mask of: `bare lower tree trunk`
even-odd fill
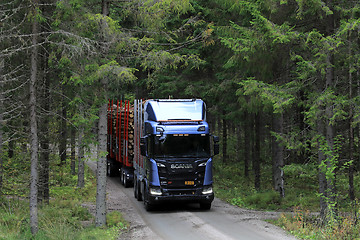
[[[39,162],[39,175],[38,196],[39,200],[45,203],[49,204],[49,177],[50,157],[49,159],[50,152],[49,126],[49,117],[48,113],[50,112],[50,98],[49,100],[50,93],[49,88],[50,90],[50,80],[46,73],[47,71],[47,65],[48,55],[44,52],[44,58],[42,62],[43,68],[43,79],[44,79],[41,93],[41,101],[42,107],[45,112],[41,119],[40,131],[41,135],[40,140],[40,144],[41,148]]]
[[[84,185],[84,148],[83,140],[84,134],[84,127],[82,124],[79,126],[78,137],[78,178],[77,187],[81,188],[84,187],[85,183]],[[82,117],[84,116],[84,109],[82,104],[80,102],[79,108],[79,112]]]
[[[253,166],[255,177],[254,181],[255,185],[255,189],[259,191],[261,186],[260,179],[260,168],[261,156],[260,149],[261,151],[260,144],[260,139],[261,135],[260,126],[260,113],[256,113],[255,116],[255,138],[254,155],[254,159]]]
[[[349,115],[349,161],[350,163],[348,171],[349,191],[349,198],[353,201],[355,200],[354,179],[354,162],[353,164],[354,157],[354,153],[353,155],[354,149],[354,137],[353,116],[353,104],[350,104]],[[352,101],[353,95],[353,86],[352,88],[353,83],[352,68],[352,64],[350,64],[349,67],[349,97],[350,101]],[[351,57],[352,55],[352,42],[351,35],[349,32],[349,39],[348,56]]]
[[[3,149],[3,122],[4,120],[3,115],[5,111],[3,102],[4,96],[2,90],[3,92],[4,73],[3,75],[4,63],[4,59],[1,59],[0,62],[0,199],[3,193]]]
[[[95,223],[97,227],[106,225],[106,150],[107,118],[107,102],[101,106],[100,110],[99,123],[99,157],[97,165],[97,184],[96,207],[96,216]]]
[[[281,142],[279,141],[274,137],[273,136],[272,144],[272,148],[273,168],[273,182],[275,191],[279,192],[279,193],[281,197],[285,197],[284,180],[284,176],[282,168],[284,166],[283,147],[282,145],[281,147]],[[275,117],[273,117],[273,130],[275,133],[282,134],[283,130],[283,114],[279,114]]]
[[[247,110],[245,110],[244,115],[244,175],[247,177],[249,177],[249,163],[251,148],[251,135],[250,130],[251,132],[250,121],[250,115]]]
[[[84,131],[83,127],[80,127],[79,131],[78,142],[78,178],[77,187],[81,188],[84,187],[85,183],[84,178],[84,150],[83,141]]]
[[[99,158],[97,164],[97,185],[96,204],[96,208],[95,225],[98,227],[106,225],[106,184],[107,180],[106,176],[107,160],[106,162],[107,140],[107,88],[108,80],[104,77],[101,81],[102,89],[105,100],[104,104],[100,107],[99,116],[99,120],[98,135],[99,143],[98,154]],[[109,6],[110,2],[107,0],[102,0],[102,16],[109,16]],[[108,27],[105,19],[103,19],[101,23],[102,30],[105,32]]]
[[[70,156],[71,162],[70,164],[71,172],[72,175],[76,175],[76,166],[75,162],[76,154],[76,129],[72,125],[70,135],[71,135],[70,140],[71,148],[71,152]]]
[[[325,172],[325,169],[324,169],[320,167],[318,177],[319,183],[320,204],[320,215],[323,220],[324,220],[327,207],[327,184]],[[319,136],[323,136],[324,132],[324,126],[322,120],[323,119],[319,119],[317,125],[317,131]],[[318,162],[319,166],[323,165],[322,164],[325,160],[325,156],[323,152],[319,149],[318,151]],[[320,140],[318,143],[319,147],[320,148],[321,144]]]
[[[333,206],[336,202],[336,170],[335,172],[336,165],[334,157],[335,153],[334,146],[334,133],[335,131],[334,124],[330,122],[333,117],[333,106],[328,104],[327,105],[325,110],[326,120],[326,139],[329,150],[330,155],[327,155],[326,158],[327,172],[332,174],[327,174],[327,186],[329,206]],[[328,66],[326,70],[326,88],[333,88],[334,75],[334,71],[333,67],[334,57],[332,53],[329,54],[327,62]],[[329,209],[331,210],[330,214],[336,214],[336,209]]]
[[[66,163],[67,153],[67,125],[66,121],[67,117],[67,109],[65,95],[65,86],[62,86],[62,95],[63,93],[62,101],[61,120],[60,133],[59,148],[60,164],[62,165]]]
[[[222,131],[222,138],[223,152],[222,150],[223,157],[223,161],[224,163],[227,162],[227,131],[228,133],[227,129],[228,125],[226,120],[225,117],[225,113],[223,110]]]
[[[30,192],[30,222],[31,234],[36,235],[38,231],[38,202],[37,204],[38,196],[38,144],[38,129],[37,124],[36,101],[36,86],[38,66],[38,24],[36,15],[38,14],[37,10],[38,6],[38,0],[34,0],[33,4],[32,35],[33,33],[32,39],[31,62],[30,85],[29,89],[30,97],[29,103],[30,107],[30,138],[31,160]]]

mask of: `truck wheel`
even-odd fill
[[[130,186],[130,182],[128,180],[126,176],[126,172],[123,172],[123,184],[125,188],[128,188]]]
[[[148,211],[148,212],[153,210],[153,208],[154,208],[152,204],[150,204],[148,198],[148,194],[146,190],[146,186],[144,190],[144,200],[143,198],[145,210]]]
[[[200,203],[200,209],[205,210],[210,210],[211,208],[211,202],[209,203]]]
[[[121,168],[120,173],[120,182],[123,186],[123,172]]]
[[[137,196],[137,200],[140,201],[144,200],[142,198],[141,190],[140,192],[141,185],[139,181],[137,181],[136,183],[137,187],[136,185]]]

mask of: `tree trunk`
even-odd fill
[[[256,113],[255,116],[255,138],[254,155],[254,159],[253,166],[255,177],[254,181],[255,187],[256,190],[259,191],[261,187],[260,176],[260,169],[261,155],[260,140],[261,134],[260,127],[260,119],[261,121],[260,113]]]
[[[100,107],[99,118],[98,139],[99,137],[99,153],[98,151],[99,158],[97,164],[97,185],[96,204],[96,208],[95,225],[98,227],[106,225],[106,180],[107,182],[106,173],[107,164],[106,160],[107,140],[107,79],[104,78],[100,81],[103,88],[103,94],[105,99],[105,103]],[[102,0],[102,16],[109,16],[109,2],[106,0]],[[103,19],[101,25],[104,32],[107,27],[107,23]]]
[[[2,197],[3,193],[3,124],[4,126],[3,122],[4,120],[3,115],[5,111],[3,102],[4,96],[2,91],[3,91],[4,83],[3,85],[4,79],[4,59],[0,59],[0,198]]]
[[[250,130],[251,132],[250,121],[250,114],[245,109],[244,116],[244,173],[245,177],[249,177],[249,163],[251,148],[251,135]]]
[[[275,191],[279,192],[279,193],[281,197],[285,197],[284,180],[284,176],[282,168],[284,166],[283,147],[282,145],[281,147],[281,142],[279,141],[274,137],[273,136],[272,143],[272,148],[273,170],[273,182]],[[275,116],[273,118],[273,131],[276,133],[281,135],[283,132],[283,115],[282,113]]]
[[[325,217],[327,206],[327,183],[326,178],[325,171],[326,170],[321,167],[319,167],[319,173],[318,177],[319,183],[320,205],[320,213],[321,219],[324,219]],[[325,156],[323,152],[319,149],[322,144],[320,139],[318,143],[319,148],[318,153],[318,165],[321,166],[325,160]],[[319,136],[323,136],[324,131],[324,127],[323,123],[321,119],[319,119],[317,125],[317,131]]]
[[[33,3],[32,35],[31,63],[30,84],[29,89],[30,97],[29,101],[30,109],[30,138],[31,160],[30,192],[29,202],[30,202],[30,222],[31,234],[36,235],[38,231],[38,202],[37,204],[38,196],[38,133],[37,122],[36,103],[36,89],[38,61],[38,24],[36,15],[38,14],[37,10],[38,6],[38,0],[34,0]]]
[[[85,184],[84,175],[84,148],[83,144],[84,130],[83,126],[80,126],[79,130],[78,141],[78,178],[77,187],[79,188],[83,188]]]
[[[223,158],[223,162],[226,163],[227,161],[227,122],[225,118],[225,113],[223,110],[222,129],[222,144],[223,150],[222,148],[223,152],[222,150]]]
[[[101,106],[100,110],[99,123],[99,159],[97,165],[97,184],[96,207],[96,216],[95,223],[97,227],[106,225],[106,166],[106,145],[107,123],[107,102]]]
[[[50,111],[50,98],[49,100],[50,92],[50,81],[49,77],[46,72],[48,67],[47,68],[48,57],[47,53],[43,53],[43,59],[42,63],[43,67],[43,76],[44,82],[42,87],[41,96],[41,101],[42,107],[45,112],[41,119],[40,132],[41,133],[39,141],[41,147],[39,163],[39,183],[38,196],[39,200],[44,202],[48,204],[49,202],[49,173],[50,161],[49,154],[50,156],[49,123],[49,118],[48,114]]]
[[[74,126],[72,126],[71,129],[71,137],[70,141],[71,145],[71,156],[70,154],[71,164],[70,162],[71,173],[72,175],[76,175],[76,166],[75,162],[76,154],[76,130]]]
[[[236,150],[237,158],[237,162],[241,163],[241,159],[242,143],[242,139],[241,124],[238,124],[237,128],[236,129],[236,135],[237,143]]]
[[[335,182],[336,174],[334,170],[336,166],[335,159],[333,159],[334,155],[334,124],[330,122],[333,117],[333,108],[332,104],[327,104],[325,109],[326,121],[326,139],[327,145],[329,149],[330,155],[326,157],[327,172],[330,174],[326,174],[327,178],[327,187],[329,204],[328,207],[333,206],[336,202],[336,195]],[[334,69],[333,65],[334,63],[334,55],[330,49],[326,61],[327,66],[326,69],[326,89],[332,89],[334,86]],[[331,35],[334,30],[334,14],[330,14],[332,15],[327,16],[327,26],[328,34]],[[331,10],[332,8],[332,0],[328,0],[328,4]],[[335,214],[335,209],[330,209],[330,215]]]
[[[62,100],[62,104],[61,117],[60,136],[59,152],[60,160],[60,164],[63,165],[66,163],[67,153],[67,125],[66,121],[67,117],[67,108],[65,96],[65,86],[62,86],[62,95],[63,93]]]
[[[84,159],[83,161],[84,155],[84,146],[83,142],[84,134],[84,127],[82,123],[81,123],[79,127],[78,134],[78,178],[77,187],[80,188],[84,187],[85,184],[84,179]],[[84,108],[81,102],[79,105],[79,114],[82,119],[84,116]]]
[[[353,201],[355,200],[354,179],[354,165],[353,161],[354,141],[354,129],[352,125],[353,121],[353,104],[350,104],[349,115],[349,161],[350,163],[348,171],[349,191],[349,198]],[[352,101],[353,95],[353,90],[352,83],[353,85],[352,69],[352,65],[350,62],[349,69],[349,97],[350,101]],[[352,53],[352,42],[351,35],[349,32],[349,40],[348,55],[351,59]]]

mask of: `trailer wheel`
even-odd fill
[[[134,181],[133,179],[134,183],[134,196],[137,200],[138,198],[137,183],[137,180],[135,174],[134,176]]]
[[[114,177],[116,174],[115,170],[114,165],[111,161],[108,161],[107,164],[107,176],[112,177]]]

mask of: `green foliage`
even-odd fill
[[[333,240],[342,239],[352,239],[357,240],[359,239],[360,229],[357,223],[357,217],[349,215],[339,217],[336,221],[323,226],[318,222],[317,218],[308,211],[301,208],[295,207],[293,214],[282,214],[280,218],[271,222],[281,227],[290,232],[297,237],[301,239],[318,239],[325,240],[329,239]],[[357,203],[354,207],[355,207],[358,215],[359,213],[359,206]]]
[[[239,83],[240,87],[237,91],[237,95],[246,95],[255,96],[261,99],[263,105],[269,104],[273,109],[273,113],[282,113],[283,111],[294,103],[295,99],[294,95],[290,93],[291,89],[286,87],[291,85],[291,83],[284,86],[277,86],[274,84],[267,84],[263,82],[252,79],[248,79]]]
[[[30,172],[29,157],[27,149],[21,149],[24,147],[16,146],[16,149],[14,149],[15,154],[14,154],[13,158],[8,158],[7,155],[3,156],[3,186],[2,191],[4,195],[14,195],[23,197],[28,196],[29,192],[28,186],[29,172]]]
[[[121,212],[115,211],[111,211],[113,212],[108,213],[106,217],[106,222],[107,226],[111,228],[112,227],[117,227],[119,230],[123,231],[129,229],[130,225],[129,224],[124,218]]]
[[[111,227],[100,229],[96,228],[92,225],[93,217],[87,208],[82,205],[85,203],[90,204],[94,204],[96,195],[96,181],[95,177],[90,169],[86,167],[85,174],[85,186],[82,188],[77,188],[77,177],[70,174],[70,165],[57,165],[59,160],[55,157],[51,157],[50,170],[50,200],[49,204],[40,204],[39,211],[39,233],[34,237],[32,236],[29,225],[29,204],[27,198],[28,174],[23,174],[29,171],[28,169],[30,164],[26,159],[18,147],[13,158],[4,157],[4,185],[5,193],[0,200],[0,239],[34,239],[38,240],[59,239],[105,239],[117,239],[120,232],[128,229],[129,225],[122,217],[120,213],[111,213],[109,217]],[[90,224],[82,224],[89,221]]]

